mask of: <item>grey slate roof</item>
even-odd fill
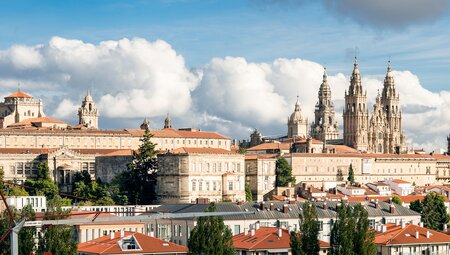
[[[230,212],[249,211],[255,212],[255,214],[224,216],[224,220],[267,219],[298,219],[304,202],[300,202],[298,201],[293,204],[287,204],[287,202],[276,201],[278,202],[265,202],[265,210],[260,210],[260,203],[247,202],[240,205],[233,203],[217,203],[216,206],[218,212]],[[400,205],[394,204],[395,209],[394,213],[390,213],[390,204],[386,202],[379,202],[379,208],[375,208],[375,202],[368,202],[364,204],[364,206],[368,212],[369,218],[378,217],[405,216],[420,216],[420,214]],[[154,212],[181,213],[185,213],[204,212],[208,208],[209,204],[166,204],[155,208]],[[316,207],[319,219],[336,218],[336,207],[339,202],[333,202],[327,201],[328,209],[323,209],[323,202],[316,202],[314,203]],[[287,213],[283,213],[283,208],[286,203],[289,209]],[[272,211],[269,209],[271,203],[273,203]],[[355,205],[359,203],[348,203],[351,205]]]

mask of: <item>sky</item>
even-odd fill
[[[102,0],[82,1],[0,1],[0,96],[4,96],[20,87],[23,91],[43,100],[46,114],[73,124],[77,122],[76,112],[87,90],[91,90],[100,111],[100,126],[104,129],[138,128],[144,117],[150,118],[151,128],[161,128],[168,112],[172,117],[174,127],[195,127],[203,130],[216,131],[237,139],[246,139],[255,127],[267,136],[284,135],[287,131],[286,120],[294,108],[296,96],[300,97],[302,111],[311,122],[324,67],[326,67],[342,135],[342,109],[344,93],[348,86],[355,56],[357,56],[364,87],[367,91],[369,104],[373,104],[377,93],[381,89],[388,62],[390,58],[403,112],[403,126],[409,146],[429,150],[446,147],[446,137],[450,131],[450,21],[448,0],[334,0],[151,0],[129,1]]]

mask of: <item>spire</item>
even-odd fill
[[[300,110],[300,104],[299,97],[297,94],[297,100],[295,106],[295,112],[299,112]]]
[[[382,95],[383,98],[394,97],[396,96],[396,91],[395,86],[394,79],[391,67],[391,62],[389,58],[386,74],[386,76],[384,80],[384,83]]]
[[[327,80],[327,76],[326,67],[324,67],[323,81],[324,82],[328,81]]]
[[[169,115],[169,113],[167,113],[167,115],[165,119],[165,123],[164,128],[172,128],[171,119]]]
[[[149,130],[150,126],[150,122],[148,121],[147,117],[145,117],[143,122],[140,126],[141,129],[144,130]]]
[[[350,82],[350,86],[349,91],[348,91],[350,95],[363,94],[363,90],[362,89],[360,73],[358,64],[356,56],[355,55],[354,67],[351,78]]]

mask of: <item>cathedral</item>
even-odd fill
[[[356,149],[361,152],[374,153],[397,154],[406,152],[405,139],[402,128],[402,114],[400,108],[400,100],[398,92],[396,90],[390,63],[388,65],[383,87],[382,92],[377,95],[371,116],[369,116],[369,108],[367,105],[367,91],[362,87],[361,76],[356,58],[350,81],[350,86],[345,92],[345,102],[343,112],[343,144]],[[299,99],[297,98],[294,111],[288,120],[288,132],[287,137],[298,137],[302,138],[311,137],[317,140],[325,141],[332,140],[337,141],[339,138],[339,131],[337,122],[335,118],[335,110],[331,95],[331,90],[328,80],[327,74],[325,68],[322,82],[319,89],[318,96],[318,101],[315,107],[314,120],[311,124],[310,132],[308,135],[308,120],[301,112]]]
[[[327,80],[327,76],[326,69],[324,69],[323,80],[319,90],[318,96],[319,100],[316,105],[314,115],[315,115],[315,119],[311,126],[311,136],[315,139],[324,141],[329,140],[334,140],[338,139],[339,135],[338,125],[335,119],[335,110],[334,105],[331,99],[331,90]]]

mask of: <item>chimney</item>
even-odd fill
[[[415,234],[415,238],[418,239],[419,239],[419,231],[416,231]]]
[[[394,204],[391,204],[390,206],[390,210],[388,211],[392,214],[395,213],[395,208]]]
[[[278,228],[278,237],[280,237],[281,239],[282,235],[282,228]]]
[[[121,229],[120,232],[120,238],[124,238],[124,229]]]
[[[399,226],[400,224],[399,219],[395,219],[395,226]]]
[[[328,206],[326,200],[323,204],[323,208],[324,210],[328,210]]]
[[[248,233],[247,228],[244,228],[243,233],[245,235],[249,234]]]
[[[289,211],[288,205],[286,204],[284,204],[283,207],[283,213],[288,213]]]
[[[154,237],[154,231],[150,231],[149,235],[151,236],[149,237]]]
[[[114,232],[110,232],[110,240],[113,240],[115,235],[115,233]]]
[[[424,226],[423,222],[419,222],[419,226],[423,228]]]
[[[426,238],[430,238],[431,234],[429,230],[427,230],[426,234]]]
[[[443,232],[447,232],[447,225],[445,222],[443,225]]]
[[[252,236],[252,238],[255,234],[255,230],[253,227],[250,231],[250,236]]]
[[[381,232],[384,233],[387,231],[387,226],[384,224],[381,226],[382,230]]]
[[[272,203],[270,203],[270,211],[273,211],[274,209],[274,204]]]
[[[375,228],[377,232],[381,232],[381,225],[380,224],[376,224]]]
[[[401,227],[403,230],[406,226],[405,220],[404,222],[402,219],[401,223]]]
[[[295,204],[296,201],[292,199],[290,199],[289,202],[289,204]]]
[[[260,222],[256,222],[254,225],[256,230],[260,229]]]
[[[265,205],[264,207],[265,203],[263,202],[260,203],[260,208],[258,209],[263,210],[264,210]]]
[[[378,209],[379,207],[379,203],[378,199],[376,199],[375,204],[375,209]]]

